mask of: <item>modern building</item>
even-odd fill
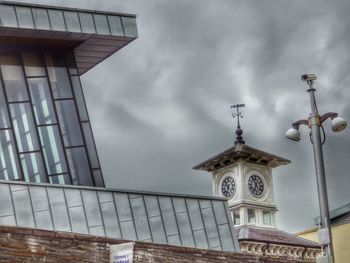
[[[253,148],[245,144],[242,136],[243,132],[238,121],[238,127],[236,131],[237,136],[234,146],[195,166],[193,169],[206,171],[212,173],[213,187],[213,192],[215,196],[228,198],[229,207],[242,252],[261,255],[280,256],[288,258],[309,260],[314,261],[316,256],[320,254],[320,248],[319,244],[278,229],[276,225],[276,217],[277,207],[275,202],[272,169],[291,162],[287,159]]]
[[[347,204],[336,209],[330,212],[331,226],[333,242],[335,262],[344,263],[349,262],[350,256],[350,249],[349,251],[350,243],[350,203]],[[301,237],[318,243],[318,234],[317,232],[319,228],[315,226],[315,228],[303,231],[296,234]],[[315,220],[315,224],[318,226],[321,222],[318,216]]]
[[[128,240],[136,240],[155,243],[233,252],[240,251],[225,198],[191,196],[138,192],[105,188],[102,171],[93,137],[90,121],[79,77],[102,61],[137,38],[138,34],[135,15],[119,13],[25,4],[1,1],[0,6],[0,196],[0,225],[79,233]]]

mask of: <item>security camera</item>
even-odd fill
[[[331,126],[333,131],[335,132],[339,132],[343,130],[347,127],[347,121],[340,117],[336,117],[332,119],[332,123]]]
[[[300,131],[298,129],[294,128],[290,128],[286,133],[285,135],[286,137],[287,138],[294,141],[299,141],[300,139]]]
[[[301,76],[301,79],[304,81],[313,81],[317,79],[316,75],[314,74],[305,74]]]

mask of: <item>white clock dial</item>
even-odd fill
[[[259,197],[263,194],[264,190],[264,184],[262,180],[259,176],[255,175],[251,175],[248,180],[248,186],[250,193],[254,195],[255,196]]]
[[[230,176],[228,177],[226,177],[222,182],[221,188],[222,194],[226,197],[230,197],[234,194],[235,190],[235,183],[234,179]]]

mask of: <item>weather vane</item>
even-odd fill
[[[242,137],[243,131],[241,128],[240,123],[240,118],[243,118],[241,111],[240,113],[240,108],[243,107],[245,107],[245,104],[235,104],[237,105],[233,105],[229,107],[237,109],[236,110],[236,114],[232,114],[233,119],[234,118],[237,117],[237,128],[235,132],[237,136],[236,139],[235,144],[245,144],[245,142]]]

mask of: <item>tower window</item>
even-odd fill
[[[234,225],[240,225],[241,223],[240,214],[240,210],[238,209],[239,210],[235,210],[234,209],[233,214]]]
[[[253,209],[248,209],[248,223],[250,224],[254,224],[256,223],[256,219],[255,210]]]
[[[264,225],[271,225],[271,212],[266,210],[264,211],[263,212],[263,221]]]

